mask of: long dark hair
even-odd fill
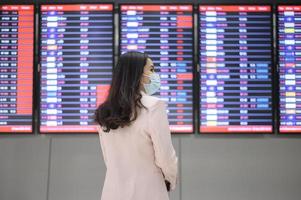
[[[138,108],[145,108],[141,101],[140,87],[140,83],[145,66],[147,61],[148,55],[144,53],[131,51],[123,54],[120,57],[117,64],[113,70],[113,75],[111,84],[108,96],[104,103],[100,104],[95,113],[95,121],[101,125],[104,132],[108,132],[112,129],[116,129],[119,127],[123,127],[131,124],[132,121],[136,120],[138,113]]]

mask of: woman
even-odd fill
[[[172,144],[166,111],[166,103],[158,98],[150,96],[160,88],[160,76],[154,72],[154,66],[152,61],[147,54],[138,52],[129,52],[122,55],[113,71],[113,77],[109,93],[105,102],[99,106],[96,112],[96,120],[99,125],[99,136],[104,160],[107,170],[101,200],[169,200],[168,193],[166,188],[165,181],[170,183],[170,188],[174,191],[177,178],[177,164],[178,160]]]

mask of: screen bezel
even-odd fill
[[[28,6],[32,6],[33,8],[33,25],[32,23],[33,29],[33,47],[32,45],[33,51],[33,60],[32,67],[33,71],[32,78],[32,104],[31,131],[25,132],[20,131],[16,132],[10,131],[12,132],[6,132],[8,131],[2,132],[0,130],[0,135],[10,135],[15,134],[20,135],[31,135],[35,133],[36,131],[35,123],[36,115],[35,116],[36,94],[35,83],[36,59],[35,55],[36,47],[35,43],[36,27],[36,8],[34,3],[31,3],[27,1],[21,1],[17,3],[11,3],[10,1],[8,2],[2,2],[1,1],[0,6],[4,6],[6,5],[11,6],[15,5],[16,6],[23,5]]]
[[[277,103],[278,107],[277,112],[278,116],[277,127],[277,134],[280,135],[299,135],[301,134],[301,130],[299,131],[294,132],[293,130],[292,132],[286,131],[280,131],[280,126],[281,128],[280,122],[281,124],[280,101],[280,61],[280,57],[279,55],[280,51],[279,46],[280,48],[279,31],[279,6],[301,6],[301,4],[294,3],[284,4],[286,3],[282,3],[280,4],[276,4],[275,7],[275,18],[276,24],[275,22],[276,36],[275,40],[276,46],[276,51],[275,49],[276,54],[277,66],[277,72],[278,86],[277,91],[278,93],[277,98],[278,102]]]
[[[196,126],[195,119],[196,116],[195,111],[196,108],[195,103],[195,89],[196,91],[195,84],[196,65],[195,58],[195,49],[194,51],[195,45],[195,38],[194,34],[195,30],[194,17],[194,4],[188,3],[121,3],[119,4],[118,13],[119,28],[119,32],[118,39],[119,37],[118,46],[119,46],[118,57],[120,56],[122,51],[121,50],[121,7],[124,6],[131,5],[133,6],[138,5],[136,6],[143,5],[141,6],[148,5],[157,5],[161,6],[170,5],[175,5],[180,6],[178,5],[188,6],[192,6],[192,10],[191,13],[193,26],[192,29],[193,40],[192,41],[192,72],[193,76],[192,85],[192,124],[192,131],[187,132],[179,131],[171,131],[172,134],[194,134],[195,132],[195,124]]]
[[[275,95],[275,85],[274,83],[276,79],[275,74],[274,50],[273,46],[275,40],[274,36],[273,17],[273,5],[268,3],[262,4],[232,4],[234,3],[228,4],[217,4],[214,3],[210,4],[198,4],[197,8],[197,12],[198,20],[197,18],[198,28],[197,35],[198,41],[197,45],[198,53],[197,57],[199,69],[201,69],[200,64],[200,31],[200,12],[199,10],[200,6],[269,6],[271,10],[270,13],[271,21],[270,25],[271,29],[271,45],[270,43],[271,51],[271,69],[270,67],[271,73],[271,90],[272,88],[271,95],[271,101],[272,119],[271,132],[244,132],[240,131],[230,132],[201,132],[200,130],[201,126],[200,107],[201,109],[200,100],[200,87],[198,90],[198,95],[199,101],[197,102],[198,104],[198,115],[197,117],[198,125],[197,129],[198,135],[210,135],[214,134],[229,135],[270,135],[275,133],[275,122],[276,112],[275,114],[276,99],[272,97]],[[198,73],[198,79],[199,83],[198,86],[201,87],[200,74],[200,70]]]
[[[39,92],[38,93],[39,99],[38,97],[37,114],[37,130],[39,134],[48,134],[46,135],[53,134],[68,134],[66,135],[73,134],[98,134],[98,132],[97,131],[93,132],[84,131],[80,132],[72,131],[73,132],[63,131],[41,131],[41,79],[41,43],[42,39],[41,37],[42,33],[41,30],[42,14],[41,7],[45,5],[99,5],[108,4],[112,5],[112,9],[113,8],[111,12],[112,16],[112,42],[113,40],[112,51],[113,55],[112,56],[112,73],[115,62],[114,63],[115,41],[115,32],[114,11],[114,3],[110,2],[103,2],[99,3],[95,2],[87,2],[81,3],[71,2],[65,3],[67,2],[57,3],[46,3],[44,2],[37,5],[38,7],[37,12],[38,10],[39,20],[39,25],[37,30],[38,32],[38,45],[37,43],[38,49],[37,47],[38,55],[38,63],[39,69],[37,78],[37,82],[36,86],[37,86]],[[94,125],[97,126],[97,124]]]

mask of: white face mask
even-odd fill
[[[150,95],[154,94],[155,93],[159,90],[161,85],[160,82],[160,78],[159,74],[155,73],[153,73],[149,75],[144,75],[144,74],[142,75],[149,77],[150,83],[144,83],[144,88],[147,94]]]

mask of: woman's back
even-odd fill
[[[171,140],[166,111],[166,103],[155,97],[149,96],[142,92],[141,102],[148,109],[142,108],[140,109],[136,120],[129,126],[112,130],[109,133],[103,132],[101,128],[99,130],[99,136],[105,162],[107,169],[106,177],[103,189],[102,200],[168,200],[168,194],[164,183],[164,179],[168,180],[171,184],[173,190],[175,186],[177,177],[177,158]]]

